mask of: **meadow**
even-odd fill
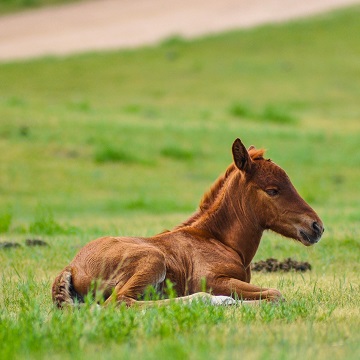
[[[11,241],[22,246],[0,250],[0,359],[43,358],[127,358],[222,359],[242,356],[248,359],[274,358],[279,359],[316,358],[357,359],[360,351],[360,265],[360,104],[360,41],[360,6],[299,21],[227,33],[191,41],[173,37],[154,47],[63,57],[52,57],[0,64],[0,242]],[[82,309],[61,312],[52,306],[50,288],[55,276],[87,241],[106,234],[147,236],[175,226],[193,214],[202,195],[231,162],[231,144],[237,136],[246,144],[266,148],[268,156],[285,169],[300,193],[316,210],[324,222],[326,230],[321,242],[310,249],[272,233],[265,233],[255,260],[273,257],[280,259],[290,257],[312,263],[312,271],[305,273],[253,274],[252,283],[279,288],[287,301],[276,306],[265,303],[259,307],[212,307],[206,304],[173,305],[145,310],[118,308],[97,309],[89,301]],[[30,247],[25,245],[25,239],[43,239],[50,246]]]

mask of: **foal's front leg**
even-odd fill
[[[232,296],[237,295],[239,299],[244,300],[265,300],[269,301],[276,302],[284,300],[283,296],[277,289],[267,288],[262,288],[234,278],[222,278],[217,280],[215,284],[208,284],[212,287],[213,294],[218,295]]]

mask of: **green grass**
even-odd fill
[[[250,119],[255,121],[257,120],[261,122],[270,122],[282,124],[291,123],[295,123],[298,121],[286,108],[282,106],[272,105],[267,105],[261,112],[257,112],[251,109],[248,105],[241,103],[234,103],[229,110],[230,114],[240,119]]]
[[[6,14],[14,12],[42,7],[52,5],[64,4],[77,1],[85,1],[83,0],[1,0],[0,5],[0,15]]]
[[[360,116],[359,99],[360,44],[358,40],[360,7],[298,22],[224,34],[189,42],[175,37],[156,47],[133,50],[0,64],[0,241],[16,241],[21,247],[0,250],[0,359],[57,357],[66,358],[175,358],[208,359],[236,357],[294,359],[303,356],[310,358],[357,358],[360,340],[359,273],[360,156],[359,147]],[[324,221],[326,229],[323,240],[311,250],[271,233],[266,233],[255,259],[292,257],[312,264],[312,273],[254,274],[252,282],[264,286],[277,287],[288,301],[278,306],[265,305],[259,308],[213,308],[207,305],[179,306],[144,311],[111,308],[99,311],[89,305],[77,311],[61,312],[52,307],[49,288],[55,276],[89,240],[106,234],[147,236],[175,226],[194,211],[203,193],[231,161],[231,144],[237,136],[247,144],[267,148],[269,156],[286,170],[301,194],[317,211]],[[39,238],[48,242],[50,247],[27,247],[26,238]]]
[[[12,220],[12,213],[10,208],[5,208],[0,214],[0,233],[4,233],[8,231],[10,228],[10,227]]]

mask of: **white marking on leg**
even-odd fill
[[[219,306],[227,306],[236,305],[238,302],[234,299],[230,297],[226,296],[212,296],[210,300],[210,304],[212,305]]]

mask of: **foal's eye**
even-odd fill
[[[279,191],[277,189],[271,188],[270,189],[266,189],[265,192],[270,196],[275,196],[279,194]]]

